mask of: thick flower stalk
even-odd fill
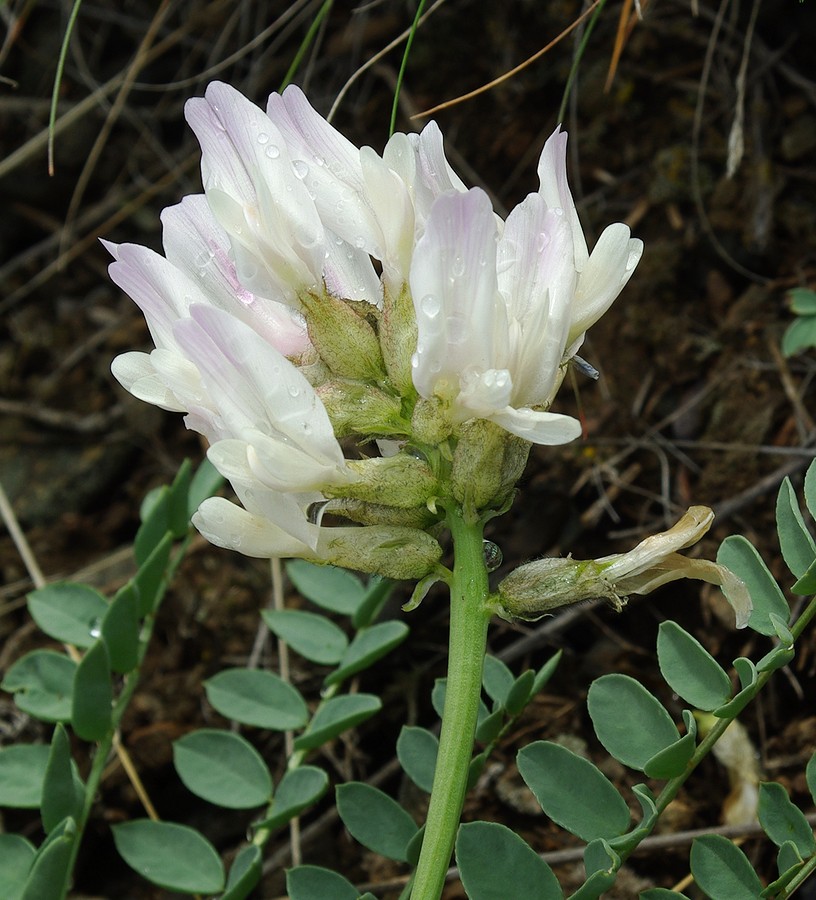
[[[442,551],[435,538],[451,506],[466,506],[473,521],[508,505],[532,444],[562,444],[579,436],[578,421],[550,409],[566,368],[589,326],[603,314],[631,275],[643,248],[623,224],[609,226],[590,255],[566,181],[566,136],[558,129],[546,144],[539,165],[539,187],[502,222],[482,190],[467,188],[446,161],[441,132],[432,122],[418,135],[395,134],[381,153],[355,147],[319,116],[296,86],[270,97],[266,113],[227,85],[216,83],[187,104],[186,116],[201,144],[204,194],[188,197],[162,214],[164,256],[138,245],[105,243],[112,255],[111,278],[141,306],[155,349],[122,354],[112,363],[115,377],[138,398],[185,415],[186,425],[205,436],[210,460],[231,483],[241,506],[219,497],[204,502],[193,522],[210,541],[257,557],[297,556],[397,577],[422,578],[436,570]],[[339,437],[366,448],[346,458]]]

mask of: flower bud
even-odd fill
[[[439,495],[439,485],[430,467],[425,461],[403,453],[385,458],[379,457],[362,460],[349,460],[346,467],[360,478],[352,483],[328,487],[323,491],[327,497],[344,497],[397,508],[427,507],[428,501]]]
[[[451,478],[454,497],[462,504],[471,505],[475,509],[500,508],[507,502],[526,464],[531,444],[511,434],[492,422],[484,419],[474,419],[461,427],[453,461]]]
[[[431,511],[427,506],[421,506],[410,508],[403,508],[355,499],[338,499],[332,501],[326,511],[365,525],[391,525],[422,529],[428,528],[438,522],[439,516]]]
[[[326,529],[319,542],[318,551],[322,561],[346,568],[399,580],[419,580],[429,574],[436,566],[441,558],[442,548],[430,535],[417,529],[395,526],[372,526],[363,528],[346,528]]]
[[[411,424],[402,417],[400,399],[366,383],[344,379],[332,379],[322,384],[315,390],[327,411],[337,438],[353,435],[359,437],[373,438],[378,436],[408,433]]]
[[[305,293],[299,297],[306,315],[309,338],[322,359],[335,375],[345,378],[376,382],[382,380],[386,374],[378,339],[374,329],[364,316],[369,312],[376,313],[376,308],[361,301],[344,301],[326,292],[319,296],[312,293]]]
[[[582,561],[565,558],[546,558],[519,567],[497,586],[502,612],[509,617],[534,620],[560,607],[590,599],[601,598],[609,600],[618,611],[625,605],[626,598],[619,595],[612,584],[603,577],[604,566],[594,560]]]
[[[420,444],[431,446],[439,445],[448,438],[452,432],[453,426],[448,405],[442,400],[435,396],[428,399],[420,398],[415,405],[412,417],[411,429],[414,440]]]
[[[409,289],[405,284],[398,293],[385,289],[383,306],[379,327],[379,337],[385,363],[392,385],[404,396],[416,395],[413,383],[411,359],[417,344],[417,325],[413,302]]]

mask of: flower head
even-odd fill
[[[393,134],[382,152],[354,146],[317,113],[297,86],[269,97],[266,113],[226,84],[214,83],[186,105],[186,118],[201,143],[203,192],[163,212],[164,256],[134,244],[106,245],[112,254],[111,277],[142,307],[155,349],[125,353],[113,362],[114,376],[138,398],[185,414],[185,424],[207,438],[209,459],[231,483],[242,506],[218,497],[205,501],[193,521],[211,541],[257,556],[302,556],[323,561],[346,561],[353,548],[369,571],[425,576],[442,554],[432,532],[449,500],[481,511],[506,508],[532,443],[562,444],[579,436],[576,420],[550,410],[565,369],[587,329],[613,301],[638,261],[641,245],[624,225],[609,226],[590,256],[566,182],[565,136],[558,130],[544,148],[539,167],[541,185],[502,222],[483,190],[467,188],[446,160],[441,132],[432,122],[419,134]],[[339,436],[388,448],[389,459],[346,459]],[[326,511],[363,527],[323,524]]]

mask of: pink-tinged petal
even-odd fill
[[[479,373],[473,370],[466,371],[460,377],[460,392],[456,402],[466,409],[473,417],[488,418],[498,412],[502,412],[511,405],[513,390],[513,381],[511,373],[506,369],[490,369]]]
[[[176,330],[179,343],[198,366],[206,392],[236,436],[246,427],[281,436],[317,457],[342,467],[344,460],[325,409],[309,383],[295,366],[240,321],[221,311],[201,306],[191,308],[191,319],[180,323]]]
[[[249,325],[285,356],[297,358],[307,351],[310,345],[304,319],[301,314],[273,298],[258,297],[245,288],[239,280],[235,265],[230,257],[228,237],[215,218],[204,195],[192,195],[162,212],[163,242],[167,259],[199,286],[211,305],[229,312]]]
[[[296,557],[308,555],[311,548],[265,517],[255,515],[223,498],[206,499],[192,518],[192,523],[207,540],[217,546],[235,550],[253,558]]]
[[[246,288],[256,294],[273,297],[281,290],[287,302],[295,303],[298,292],[315,286],[320,278],[323,255],[323,229],[313,200],[292,164],[282,134],[264,113],[238,92],[224,84],[216,82],[208,86],[204,98],[188,101],[184,112],[202,147],[202,173],[205,190],[213,212],[229,236],[239,277]]]
[[[513,434],[532,443],[543,445],[562,445],[577,439],[581,434],[581,426],[577,419],[565,415],[547,412],[541,412],[526,408],[514,409],[509,407],[505,411],[490,416],[491,421]]]
[[[589,255],[587,245],[567,179],[566,162],[567,135],[559,125],[546,142],[539,159],[538,172],[540,183],[539,192],[550,209],[562,208],[572,231],[575,262],[578,272],[582,271]]]
[[[173,326],[178,319],[186,315],[191,303],[205,300],[204,295],[192,281],[163,257],[148,248],[133,244],[120,244],[116,249],[116,259],[107,269],[111,278],[142,309],[154,346],[162,348],[174,348]]]
[[[414,145],[417,159],[417,172],[416,191],[418,204],[422,209],[429,208],[435,198],[450,191],[465,193],[468,188],[449,164],[444,151],[444,142],[442,134],[437,124],[431,120],[419,135],[408,135]]]
[[[290,84],[283,93],[270,95],[267,107],[268,116],[279,128],[285,140],[292,162],[315,201],[325,227],[352,245],[380,259],[383,255],[382,234],[375,214],[366,198],[359,150],[314,110],[299,87]]]
[[[411,265],[410,284],[417,318],[418,338],[412,373],[414,384],[421,395],[429,399],[435,394],[452,401],[459,392],[459,376],[467,369],[485,370],[493,367],[493,348],[497,319],[496,242],[497,228],[489,198],[478,188],[465,193],[443,195],[436,200],[429,215],[424,234],[417,243]]]
[[[563,211],[548,208],[541,195],[531,194],[509,214],[498,248],[498,286],[507,306],[510,321],[510,356],[506,364],[512,367],[514,385],[513,406],[539,405],[547,402],[556,382],[566,343],[577,276],[574,265],[572,235]]]
[[[574,340],[598,320],[608,309],[631,277],[643,252],[643,241],[630,238],[630,229],[621,222],[607,226],[595,246],[589,260],[580,275],[576,292],[569,341]]]

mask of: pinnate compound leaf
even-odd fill
[[[393,799],[375,787],[360,782],[351,782],[337,786],[336,792],[338,814],[351,835],[363,846],[387,858],[407,862],[407,847],[419,829],[409,814]]]
[[[433,707],[438,716],[442,719],[443,715],[447,685],[447,678],[439,678],[435,680],[431,698]],[[477,723],[480,724],[491,714],[486,705],[480,698],[477,716]]]
[[[165,585],[165,577],[168,566],[173,545],[173,535],[166,532],[162,539],[144,562],[139,564],[139,570],[132,580],[137,592],[139,608],[139,617],[145,617],[155,611],[161,599]]]
[[[475,738],[478,743],[489,744],[497,738],[503,726],[505,718],[505,711],[500,705],[495,711],[480,721],[475,732]]]
[[[470,900],[507,900],[509,884],[517,896],[530,900],[561,900],[564,895],[552,870],[524,840],[508,828],[498,823],[472,822],[461,826],[456,841],[456,859],[463,885]]]
[[[744,657],[740,657],[734,660],[734,667],[740,680],[741,690],[727,704],[714,710],[713,714],[720,718],[735,718],[753,698],[758,690],[757,683],[758,676],[757,669],[752,661]]]
[[[192,477],[189,487],[187,499],[187,519],[189,520],[204,500],[215,495],[226,479],[218,472],[210,461],[205,457]]]
[[[651,778],[666,780],[676,777],[684,772],[696,749],[696,737],[697,731],[696,722],[689,711],[684,711],[684,716],[687,728],[687,733],[677,741],[653,756],[644,766],[644,772]]]
[[[803,859],[808,858],[816,852],[816,841],[811,827],[802,811],[793,804],[783,786],[776,782],[760,783],[758,814],[759,821],[769,838],[780,847],[788,841],[792,841]]]
[[[139,640],[140,634],[138,593],[132,581],[124,585],[113,598],[101,623],[101,633],[107,647],[112,670],[120,674],[126,674],[137,667],[139,659]]]
[[[563,651],[559,649],[536,673],[531,695],[534,696],[544,688],[551,678],[560,662]]]
[[[807,315],[796,319],[790,323],[783,336],[781,346],[783,354],[788,358],[805,349],[816,345],[816,316]]]
[[[83,786],[73,771],[70,742],[64,727],[59,723],[54,731],[47,765],[43,782],[41,813],[43,828],[47,834],[51,833],[61,822],[68,818],[77,819],[81,811],[84,798]]]
[[[359,578],[346,570],[331,566],[320,566],[301,560],[295,560],[286,563],[286,572],[301,595],[322,608],[348,616],[353,615],[366,598],[366,589]]]
[[[537,741],[523,748],[517,756],[519,772],[546,814],[556,823],[587,842],[600,838],[609,839],[623,834],[629,826],[630,814],[626,803],[609,780],[589,761],[561,746],[547,741]]]
[[[140,819],[113,826],[112,831],[117,850],[127,864],[143,877],[165,889],[185,893],[212,894],[224,888],[224,869],[216,850],[200,833],[191,828],[174,823],[156,822],[146,819]]]
[[[680,736],[674,723],[668,713],[658,700],[633,678],[619,674],[610,674],[597,679],[591,685],[588,694],[588,709],[597,736],[609,753],[625,765],[642,771],[651,758],[679,740]]]
[[[109,659],[106,647],[102,640],[98,640],[86,653],[78,665],[74,681],[74,689],[71,718],[72,727],[76,734],[84,740],[91,741],[102,740],[112,727],[112,713],[113,689]]]
[[[328,776],[322,769],[311,766],[302,766],[285,774],[276,789],[271,816],[257,824],[257,828],[275,829],[288,822],[321,798],[328,787]]]
[[[99,592],[89,586],[68,582],[52,584],[31,592],[27,598],[28,609],[40,629],[53,639],[85,649],[93,645],[99,636],[99,627],[110,605]]]
[[[506,697],[504,705],[508,713],[512,716],[519,715],[524,709],[532,697],[536,676],[532,670],[527,670],[520,675],[515,681],[512,687]]]
[[[811,757],[806,767],[806,779],[808,788],[815,803],[816,801],[816,752]]]
[[[133,550],[136,561],[140,567],[144,564],[170,531],[170,488],[165,485],[149,493],[142,502],[141,513],[142,521],[134,540]]]
[[[41,804],[44,779],[50,754],[50,747],[45,744],[16,744],[0,749],[0,807],[11,808],[39,808]]]
[[[504,662],[490,655],[485,655],[482,681],[485,692],[499,706],[505,706],[507,696],[514,685],[515,679],[514,675]]]
[[[36,851],[33,845],[20,835],[4,833],[0,833],[0,875],[8,900],[19,900],[22,894],[25,883],[35,857]]]
[[[340,683],[355,674],[368,668],[405,640],[411,629],[403,622],[393,620],[374,625],[360,631],[349,645],[340,661],[338,668],[325,679],[326,686]]]
[[[706,835],[694,840],[690,856],[691,871],[698,885],[711,900],[757,900],[761,895],[763,887],[751,864],[743,852],[725,837],[718,835]]]
[[[774,613],[787,622],[790,618],[790,611],[784,595],[757,551],[747,539],[739,535],[733,535],[724,540],[717,553],[717,562],[725,566],[743,580],[751,596],[753,607],[748,623],[749,627],[762,634],[770,636],[775,635],[775,630],[769,614]]]
[[[780,486],[777,498],[776,509],[777,527],[782,555],[788,568],[797,579],[801,578],[816,560],[816,545],[804,522],[790,478],[786,477]]]
[[[73,819],[66,819],[50,833],[37,852],[31,866],[21,896],[21,900],[42,900],[55,895],[55,885],[59,890],[66,882],[71,861],[72,848],[76,838],[76,825]]]
[[[692,706],[705,711],[710,711],[728,702],[731,694],[731,681],[727,674],[699,641],[673,621],[666,621],[660,624],[657,642],[658,661],[662,675],[672,690]]]
[[[297,867],[289,870],[286,875],[286,884],[289,900],[353,900],[358,900],[360,894],[354,886],[339,874],[330,870],[316,866],[307,865]]]
[[[65,722],[70,721],[74,680],[78,664],[64,654],[46,650],[36,650],[27,654],[13,664],[7,671],[0,688],[14,694],[17,706],[24,712],[44,722]]]
[[[295,739],[294,746],[295,750],[313,749],[334,738],[344,731],[356,726],[380,710],[382,701],[375,695],[365,694],[354,694],[334,697],[324,703],[315,714],[306,731]]]
[[[244,900],[259,882],[263,874],[262,861],[262,854],[259,847],[251,845],[242,849],[235,859],[229,871],[225,893],[221,896],[220,900]]]
[[[321,665],[335,665],[341,660],[348,645],[348,641],[345,634],[339,627],[324,616],[300,610],[263,610],[262,616],[267,626],[273,633],[306,659]]]
[[[272,778],[266,765],[257,750],[243,737],[228,731],[213,729],[202,729],[188,734],[173,744],[174,765],[182,781],[191,792],[210,802],[229,809],[248,809],[268,803],[272,795]]]
[[[816,465],[813,461],[807,469],[804,481],[804,494],[806,505],[812,516],[816,517],[816,489]]]
[[[439,745],[438,738],[431,732],[423,728],[412,726],[403,726],[396,744],[397,755],[403,769],[409,777],[420,789],[430,793],[432,787]]]
[[[297,729],[306,724],[309,714],[307,706],[301,694],[293,687],[271,672],[238,668],[231,668],[223,671],[204,682],[205,691],[210,704],[225,717],[247,725],[281,731]]]

